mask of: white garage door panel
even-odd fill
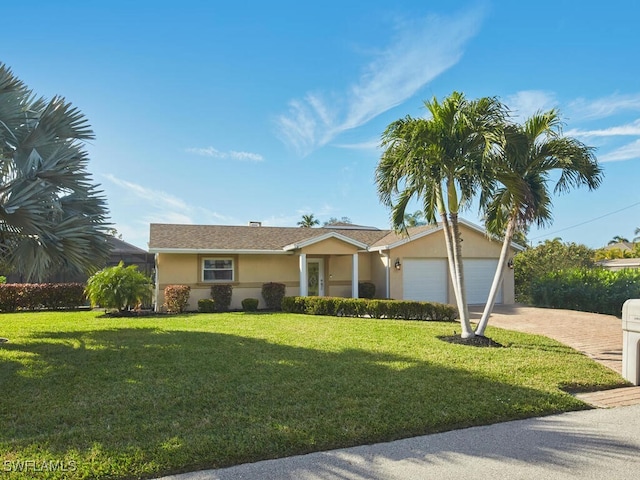
[[[468,304],[482,304],[486,303],[497,265],[497,259],[463,259],[466,291]],[[500,304],[503,302],[502,287],[500,287],[496,299],[496,303]]]
[[[448,299],[447,291],[448,287],[447,264],[446,260],[442,259],[405,259],[402,266],[403,272],[403,296],[405,300],[431,301],[443,303],[447,303]]]

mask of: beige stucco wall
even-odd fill
[[[162,254],[157,254],[158,284],[158,294],[157,305],[162,306],[164,302],[163,290],[166,286],[172,284],[188,285],[191,289],[188,310],[196,310],[198,299],[210,298],[211,283],[201,282],[201,263],[204,258],[233,258],[235,263],[232,300],[230,308],[241,309],[241,301],[246,298],[258,298],[260,303],[258,307],[265,308],[261,294],[262,284],[270,282],[285,283],[287,296],[299,295],[300,285],[299,254],[292,253],[264,255],[257,254],[235,255]],[[354,248],[349,248],[349,254],[329,255],[307,254],[307,259],[319,258],[323,260],[325,281],[325,295],[350,297],[352,288],[351,276]],[[360,253],[358,259],[359,281],[370,281],[370,253]],[[334,245],[327,245],[333,251],[340,250]],[[332,243],[332,238],[326,243]]]
[[[287,254],[204,255],[192,254],[156,254],[158,278],[158,307],[164,303],[163,290],[168,284],[183,284],[192,287],[188,309],[196,311],[198,299],[210,297],[211,283],[201,282],[201,266],[203,258],[234,258],[235,268],[231,309],[241,309],[241,301],[246,298],[258,298],[262,309],[264,305],[261,293],[262,283],[277,282],[286,284],[286,296],[298,295],[300,291],[299,252]],[[325,295],[350,297],[352,288],[352,255],[357,252],[356,247],[337,239],[332,238],[304,248],[307,258],[319,258],[324,259]],[[402,264],[407,258],[440,258],[446,260],[446,250],[442,231],[415,240],[392,249],[389,256],[390,298],[403,299],[402,270],[396,270],[393,265],[398,258]],[[372,281],[376,286],[376,298],[386,298],[387,278],[387,252],[359,252],[358,257],[358,281]],[[490,241],[483,234],[461,225],[463,258],[497,258],[502,245],[496,241]],[[503,303],[514,303],[514,278],[512,269],[505,268],[505,276],[503,282]],[[448,299],[453,304],[455,297],[450,283]]]
[[[430,258],[447,260],[447,255],[443,232],[439,231],[390,250],[390,298],[403,299],[403,281],[402,270],[396,270],[393,266],[397,258],[402,264],[406,258]],[[462,250],[463,259],[469,259],[498,258],[502,247],[501,242],[491,240],[483,234],[461,224]],[[505,266],[503,282],[503,304],[511,304],[515,303],[514,284],[514,271]],[[449,303],[455,303],[455,297],[451,281],[449,281],[448,290],[448,297]],[[510,259],[516,252],[511,251]]]

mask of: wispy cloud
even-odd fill
[[[567,135],[585,138],[594,137],[604,137],[627,136],[640,136],[640,119],[628,124],[610,127],[605,129],[585,130],[573,129],[565,132]]]
[[[640,158],[640,139],[633,142],[618,148],[606,154],[599,156],[598,161],[605,162],[622,161],[627,160],[636,159]]]
[[[200,148],[194,147],[186,149],[186,152],[202,156],[220,159],[228,159],[240,161],[244,161],[259,162],[264,161],[264,157],[260,154],[256,153],[232,150],[227,152],[220,151],[211,146],[204,148]]]
[[[504,101],[511,111],[512,118],[516,121],[521,122],[532,115],[539,111],[545,111],[557,106],[557,102],[554,93],[540,90],[525,90],[506,97]]]
[[[179,198],[169,193],[153,189],[119,178],[112,174],[107,174],[103,176],[113,184],[121,188],[124,192],[121,196],[130,194],[139,202],[137,209],[141,213],[140,218],[149,223],[215,223],[228,222],[229,218],[217,213],[201,207],[191,205]]]
[[[289,102],[289,110],[275,119],[278,135],[285,143],[304,155],[329,142],[342,132],[361,126],[382,113],[402,103],[417,93],[419,89],[457,63],[463,55],[464,47],[470,38],[478,31],[483,15],[481,10],[475,9],[456,17],[430,16],[405,22],[398,26],[396,36],[364,69],[359,79],[341,94],[333,95],[329,102],[322,93],[310,93],[301,99],[294,99]]]
[[[618,94],[616,93],[608,96],[593,100],[589,100],[580,98],[570,102],[569,107],[576,118],[584,118],[591,119],[608,117],[621,112],[630,111],[640,111],[640,94]]]
[[[335,144],[336,147],[347,149],[356,150],[360,150],[378,152],[380,149],[380,139],[373,139],[371,140],[358,143],[344,144]]]

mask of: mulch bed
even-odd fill
[[[451,336],[442,336],[438,337],[440,340],[455,344],[460,344],[470,346],[479,347],[502,348],[503,345],[487,337],[483,336],[477,336],[469,338],[463,338],[459,335],[455,335]]]

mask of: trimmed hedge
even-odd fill
[[[533,281],[530,289],[533,306],[567,309],[614,315],[620,317],[623,303],[630,298],[640,298],[640,271],[629,269],[617,271],[611,271],[599,268],[583,268],[579,269],[570,269],[549,273]]]
[[[248,312],[254,312],[258,310],[258,308],[259,300],[255,298],[244,298],[241,303],[242,305],[243,311]]]
[[[232,297],[232,284],[218,284],[211,287],[211,296],[215,303],[216,310],[219,312],[228,311],[231,303]]]
[[[198,300],[198,311],[202,313],[210,313],[215,312],[215,302],[214,300],[209,298],[204,298],[206,299],[202,299]]]
[[[281,310],[282,301],[285,296],[286,285],[281,283],[270,282],[262,285],[262,289],[261,293],[266,305],[266,308],[272,310]]]
[[[339,297],[301,297],[284,297],[282,304],[283,311],[290,313],[298,313],[314,315],[344,316],[353,317],[363,317],[411,320],[438,321],[454,321],[457,317],[457,311],[454,306],[432,302],[368,299],[343,298]]]
[[[44,283],[42,284],[0,284],[0,311],[11,312],[18,310],[57,309],[61,309],[76,308],[84,305],[86,300],[84,292],[85,286],[80,283]]]
[[[370,282],[359,282],[358,287],[358,298],[373,299],[375,295],[375,290],[376,288],[374,283]]]
[[[190,294],[190,287],[186,285],[168,285],[164,290],[165,306],[168,312],[173,313],[182,313],[187,306]]]

